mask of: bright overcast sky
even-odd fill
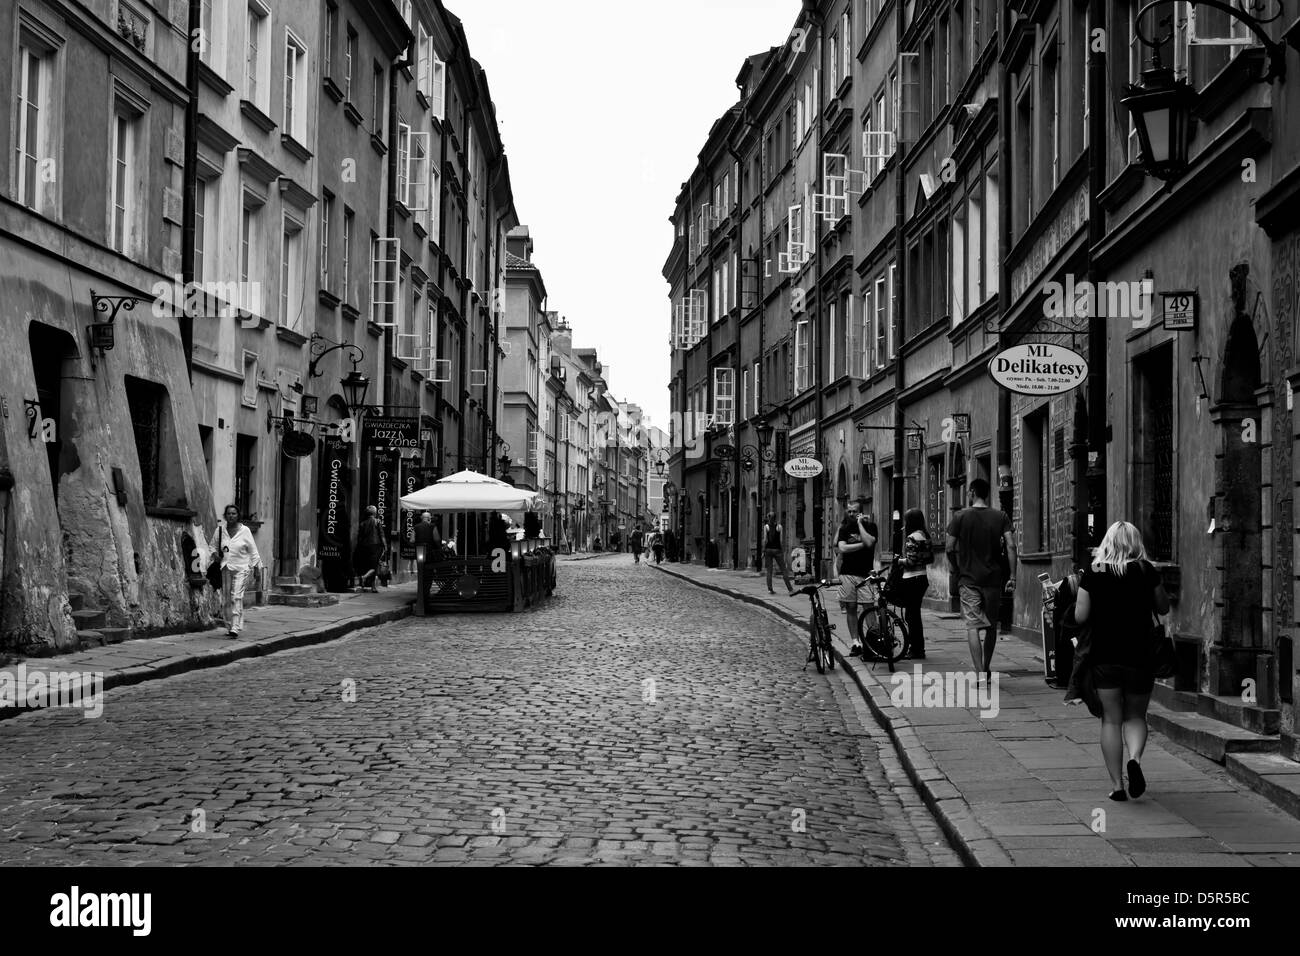
[[[516,206],[535,243],[534,260],[542,271],[552,309],[569,318],[576,347],[597,347],[615,397],[640,404],[656,425],[668,427],[669,332],[668,286],[660,274],[673,240],[669,220],[680,185],[689,176],[712,123],[738,99],[735,81],[745,57],[785,42],[801,9],[800,0],[661,0],[651,4],[612,0],[447,0],[447,7],[463,21],[472,55],[485,67],[508,157]]]

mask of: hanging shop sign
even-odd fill
[[[998,353],[989,360],[988,369],[991,376],[1001,387],[1018,394],[1037,396],[1055,395],[1069,392],[1084,382],[1088,374],[1088,362],[1079,354],[1065,347],[1046,343],[1033,343],[1014,346]]]
[[[403,559],[412,560],[416,559],[415,529],[417,521],[417,512],[405,508],[401,513],[401,534],[400,555]],[[401,492],[402,496],[412,494],[421,487],[419,482],[421,466],[415,459],[401,459],[399,468]]]
[[[397,470],[398,458],[392,454],[381,453],[371,456],[369,490],[370,501],[377,509],[377,518],[385,543],[390,539],[392,532],[392,522],[389,517],[397,495]]]
[[[320,558],[347,561],[350,557],[350,539],[351,525],[349,512],[353,478],[351,463],[351,446],[332,435],[323,439],[321,445],[320,487],[318,497],[321,507],[319,521],[320,540],[317,553]]]
[[[1177,292],[1161,293],[1163,321],[1164,328],[1168,330],[1183,331],[1192,331],[1196,329],[1198,306],[1198,293],[1194,291],[1179,291]]]
[[[420,435],[419,420],[414,418],[385,417],[387,418],[369,418],[365,421],[363,431],[363,448],[393,448],[418,450],[420,446]]]
[[[735,450],[734,446],[727,444],[723,444],[714,447],[713,451],[716,458],[724,460],[732,458],[735,454]]]
[[[823,473],[824,468],[821,462],[814,458],[806,456],[800,456],[789,460],[783,466],[784,470],[789,476],[800,479],[817,477]]]
[[[287,457],[296,458],[304,458],[313,454],[317,446],[317,441],[312,435],[304,431],[286,429],[283,435],[281,446],[283,452]]]

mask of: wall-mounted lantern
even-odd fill
[[[92,311],[107,315],[107,322],[91,323],[88,327],[91,348],[102,353],[112,349],[115,343],[114,323],[120,310],[132,311],[137,302],[143,301],[142,297],[128,295],[116,296],[98,295],[91,289]]]
[[[1159,49],[1173,39],[1175,27],[1172,16],[1163,17],[1158,23],[1168,26],[1168,33],[1153,39],[1142,31],[1142,19],[1152,10],[1161,6],[1172,6],[1175,0],[1153,0],[1140,8],[1134,19],[1134,32],[1142,44],[1152,49],[1151,68],[1143,71],[1140,83],[1126,85],[1126,95],[1119,101],[1131,114],[1139,141],[1143,167],[1148,175],[1167,181],[1175,180],[1187,168],[1192,128],[1192,114],[1198,103],[1198,96],[1194,88],[1162,65]],[[1187,7],[1207,7],[1224,13],[1243,25],[1258,39],[1266,51],[1268,68],[1258,82],[1284,81],[1286,52],[1285,46],[1268,35],[1262,27],[1279,19],[1284,11],[1281,2],[1274,16],[1266,19],[1254,17],[1237,5],[1215,0],[1189,0]],[[1300,49],[1300,39],[1293,30],[1287,38],[1294,48]]]

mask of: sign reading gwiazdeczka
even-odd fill
[[[784,465],[784,471],[792,477],[801,479],[818,477],[824,470],[822,463],[815,458],[801,456],[788,460]]]
[[[1041,396],[1060,394],[1071,391],[1087,380],[1088,362],[1079,354],[1065,347],[1046,343],[1015,345],[998,353],[988,363],[989,374],[1001,387],[1019,394]]]

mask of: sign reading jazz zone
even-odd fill
[[[1061,394],[1072,390],[1084,382],[1088,373],[1088,364],[1082,356],[1068,348],[1046,343],[1016,345],[998,353],[987,363],[990,376],[1002,387],[1018,394],[1038,396]]]
[[[419,422],[418,418],[408,418],[387,417],[366,419],[363,434],[363,447],[414,449],[420,448]]]

